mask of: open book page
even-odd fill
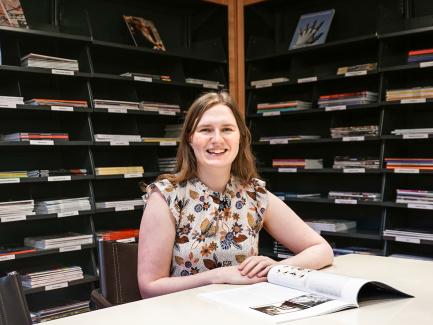
[[[232,289],[228,289],[199,295],[216,302],[221,303],[264,319],[278,323],[330,313],[347,308],[354,307],[344,302],[326,297],[269,283],[260,283]]]
[[[344,276],[323,272],[286,265],[279,265],[271,269],[268,274],[268,282],[275,284],[325,296],[334,299],[338,299],[354,305],[358,306],[357,298],[358,293],[362,286],[369,282],[368,280],[357,278]]]

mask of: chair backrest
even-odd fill
[[[121,243],[109,241],[100,241],[99,246],[100,285],[102,294],[111,304],[115,305],[140,300],[141,296],[139,291],[137,275],[137,267],[138,243]]]
[[[12,273],[0,278],[0,325],[31,325],[31,320],[25,296],[17,273]]]

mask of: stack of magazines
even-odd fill
[[[164,172],[174,172],[176,167],[176,163],[177,163],[176,157],[170,157],[166,158],[158,158],[158,163],[159,171]]]
[[[23,104],[23,97],[7,96],[0,96],[0,107],[7,108],[16,108],[16,105],[21,104]]]
[[[396,135],[400,135],[407,138],[413,137],[414,138],[420,137],[424,136],[427,137],[431,134],[433,134],[433,128],[414,128],[412,129],[395,129],[391,131],[391,134]]]
[[[257,106],[257,113],[264,114],[266,115],[266,113],[271,112],[283,112],[303,110],[310,109],[312,108],[311,102],[308,102],[296,100],[291,100],[293,101],[289,101],[270,103],[258,103]]]
[[[17,178],[24,178],[28,177],[28,175],[27,171],[4,171],[0,172],[0,179]]]
[[[433,242],[433,229],[428,230],[424,229],[385,229],[383,232],[384,239],[392,239],[405,242],[420,243],[422,241]]]
[[[373,103],[377,101],[377,93],[368,91],[360,91],[358,92],[344,93],[325,95],[319,96],[318,104],[319,108],[324,108],[328,107],[339,106],[360,105]]]
[[[420,204],[430,206],[433,208],[433,191],[420,190],[402,189],[397,189],[396,203],[411,204]]]
[[[144,111],[153,112],[157,112],[162,115],[166,114],[167,115],[174,115],[180,113],[180,105],[176,104],[172,104],[160,102],[142,101],[140,103],[140,110]]]
[[[32,323],[40,323],[45,322],[56,319],[74,315],[79,314],[90,311],[89,305],[89,301],[88,300],[84,301],[71,301],[66,304],[50,308],[42,309],[37,311],[33,311],[30,313],[31,317]]]
[[[319,233],[323,231],[334,232],[339,232],[351,230],[356,228],[357,224],[356,221],[351,220],[337,219],[319,219],[315,220],[310,220],[306,221],[307,226],[308,225],[314,230]]]
[[[274,242],[273,253],[279,258],[288,258],[294,255],[293,252],[292,252],[283,245],[277,241],[275,239]]]
[[[378,136],[379,134],[379,126],[377,125],[367,125],[365,126],[356,126],[342,127],[330,128],[331,137],[335,139],[340,138],[346,137],[361,136]]]
[[[320,193],[304,193],[286,192],[274,192],[273,194],[280,198],[282,200],[297,198],[320,198]]]
[[[33,105],[38,106],[57,106],[76,107],[87,108],[88,106],[87,101],[83,100],[75,100],[53,99],[48,99],[34,98],[25,101],[25,104]]]
[[[262,142],[268,142],[271,144],[287,143],[291,141],[306,140],[313,140],[320,139],[320,135],[292,135],[288,136],[278,136],[264,137],[260,137],[259,141]]]
[[[63,213],[79,211],[87,210],[91,210],[90,197],[79,197],[77,198],[71,198],[54,200],[38,201],[35,205],[36,213],[41,214]]]
[[[346,66],[340,67],[337,69],[337,75],[342,75],[350,73],[358,72],[362,72],[365,71],[365,72],[377,69],[377,63],[365,63],[367,64],[362,64],[350,66]]]
[[[139,110],[139,102],[123,101],[114,100],[98,99],[94,99],[93,101],[95,109],[96,108],[104,108],[109,110],[111,109],[115,110],[119,109],[134,110]]]
[[[380,161],[378,159],[366,157],[365,158],[359,157],[337,156],[334,159],[333,168],[339,169],[354,168],[377,169],[378,169],[380,165]]]
[[[40,249],[48,249],[61,248],[80,245],[85,245],[93,243],[93,234],[83,234],[71,232],[67,233],[43,236],[27,237],[24,238],[24,245]]]
[[[31,253],[36,251],[36,249],[31,247],[26,246],[22,246],[22,244],[9,244],[5,246],[0,246],[0,257],[4,256],[17,255],[26,254]]]
[[[223,88],[224,86],[223,84],[217,81],[201,79],[193,78],[186,78],[185,81],[187,83],[194,84],[198,84],[204,86],[202,87],[218,89],[219,88]]]
[[[34,215],[35,214],[34,209],[34,200],[22,200],[18,201],[12,201],[0,202],[0,220],[3,220],[3,218],[10,218],[30,215]]]
[[[6,134],[0,135],[0,140],[3,141],[14,141],[14,142],[34,140],[59,140],[68,141],[69,137],[68,133],[50,133],[30,132],[20,132],[16,133]]]
[[[357,192],[335,191],[330,191],[328,194],[328,198],[331,199],[355,200],[362,201],[381,201],[382,196],[381,193],[363,192]]]
[[[109,175],[128,174],[143,174],[144,170],[142,166],[122,166],[120,167],[99,167],[95,168],[96,175]]]
[[[125,73],[120,74],[120,76],[133,78],[136,80],[145,81],[147,81],[152,82],[150,81],[154,80],[172,82],[171,76],[167,75],[157,75],[141,73],[131,72],[127,72]]]
[[[404,169],[429,170],[433,170],[433,158],[385,158],[386,168],[387,169]]]
[[[136,206],[141,206],[145,205],[143,199],[139,198],[136,199],[128,200],[111,201],[97,202],[96,203],[96,208],[100,209],[107,208],[113,208],[118,209],[120,210],[129,208],[133,209]]]
[[[52,56],[48,56],[31,53],[21,58],[21,66],[28,67],[34,67],[54,69],[77,71],[79,70],[78,61],[76,60],[57,57]]]
[[[418,87],[412,88],[402,89],[386,90],[386,101],[405,101],[424,100],[428,98],[433,98],[433,87],[430,86],[426,87]]]
[[[43,169],[45,170],[36,170],[28,171],[28,177],[41,177],[60,176],[82,176],[87,175],[87,169],[59,169],[49,170]]]
[[[21,282],[24,288],[35,288],[48,286],[52,286],[57,284],[66,283],[70,281],[79,280],[84,278],[83,272],[80,266],[59,266],[53,267],[43,270],[33,271],[24,271],[20,276]]]
[[[140,135],[136,135],[116,134],[95,134],[94,137],[96,142],[141,142],[141,137]]]
[[[409,63],[416,62],[420,62],[433,61],[433,49],[432,48],[428,49],[412,50],[408,51],[408,57],[407,62]]]
[[[272,159],[272,167],[277,168],[286,168],[284,167],[290,168],[290,167],[294,168],[315,169],[319,169],[323,168],[323,159]]]
[[[100,241],[109,241],[113,240],[118,241],[133,239],[137,238],[139,235],[139,229],[123,229],[121,230],[113,230],[101,231],[97,232],[97,239]]]

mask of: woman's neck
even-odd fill
[[[211,169],[213,170],[207,169],[205,170],[198,168],[197,174],[200,181],[206,185],[210,190],[221,193],[225,191],[226,186],[229,181],[230,177],[230,172],[225,169]]]

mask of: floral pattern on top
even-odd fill
[[[150,194],[156,190],[160,192],[164,198],[176,223],[176,234],[172,257],[171,276],[185,276],[220,267],[236,265],[242,263],[247,257],[258,254],[258,235],[263,225],[263,217],[267,206],[268,196],[264,181],[254,178],[247,185],[242,185],[232,176],[223,193],[212,191],[197,178],[180,183],[172,183],[166,179],[154,182],[148,186],[143,198],[145,205]]]

